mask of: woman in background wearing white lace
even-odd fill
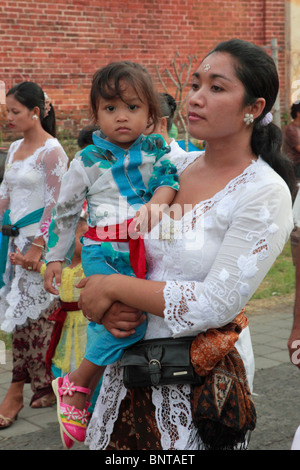
[[[13,364],[12,383],[0,407],[0,429],[11,426],[23,406],[23,387],[26,382],[30,382],[34,394],[31,401],[31,407],[49,406],[54,403],[51,383],[52,377],[45,371],[45,357],[54,322],[47,321],[55,305],[55,298],[44,290],[42,277],[34,270],[38,261],[44,259],[48,235],[48,228],[53,208],[59,194],[62,176],[66,172],[68,159],[62,147],[56,138],[55,113],[49,99],[38,85],[29,81],[18,84],[7,92],[7,117],[10,128],[18,135],[23,134],[23,138],[12,143],[7,154],[4,178],[0,190],[0,228],[2,232],[2,241],[9,224],[19,226],[19,235],[8,237],[8,248],[5,253],[1,252],[2,265],[0,299],[0,328],[8,333],[12,332]],[[9,259],[9,252],[15,252],[17,247],[24,255],[24,266],[11,266]]]
[[[247,303],[284,247],[293,228],[292,209],[293,173],[291,164],[281,154],[281,132],[272,122],[271,110],[277,96],[279,85],[275,63],[264,50],[250,43],[239,40],[231,40],[220,44],[205,57],[193,77],[187,103],[187,114],[190,133],[194,138],[207,141],[205,154],[182,157],[176,163],[180,177],[180,188],[171,209],[145,239],[146,258],[148,265],[148,280],[134,279],[119,275],[91,277],[82,282],[81,307],[85,315],[96,322],[102,322],[109,330],[120,336],[127,334],[143,318],[117,311],[118,302],[149,313],[145,339],[194,335],[212,328],[220,328],[233,320]],[[144,389],[125,390],[119,362],[107,367],[98,401],[87,432],[87,443],[91,449],[104,449],[195,450],[204,448],[192,420],[189,385],[161,386]],[[249,327],[245,327],[240,335],[236,347],[244,363],[250,389],[253,389],[254,363]]]

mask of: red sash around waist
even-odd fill
[[[129,246],[129,254],[130,262],[136,276],[140,278],[144,279],[146,275],[146,266],[144,246],[144,239],[138,235],[130,225],[133,219],[129,219],[121,224],[103,227],[90,227],[84,236],[95,241],[110,242],[128,242]]]

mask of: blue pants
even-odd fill
[[[85,359],[99,366],[104,366],[121,359],[124,350],[144,337],[147,325],[147,321],[137,327],[134,334],[126,338],[116,338],[101,325],[91,322],[87,326],[87,343],[85,355]],[[84,246],[81,254],[83,270],[86,277],[96,274],[100,274],[109,275],[117,272],[126,275],[135,276],[130,264],[128,252],[117,252],[113,250],[110,243],[103,243],[99,245]]]

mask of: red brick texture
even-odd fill
[[[180,53],[177,61],[179,65],[187,60],[187,55],[195,55],[197,61],[219,41],[235,37],[253,41],[259,45],[270,44],[271,38],[276,37],[280,46],[279,65],[281,84],[281,96],[284,103],[285,87],[285,62],[284,58],[285,36],[285,11],[284,0],[253,0],[249,1],[229,0],[133,0],[126,1],[110,0],[57,0],[53,2],[46,0],[32,0],[18,1],[2,0],[0,7],[0,80],[5,81],[6,91],[14,84],[27,79],[39,83],[51,98],[56,111],[58,125],[63,129],[68,129],[73,134],[89,121],[88,96],[91,78],[95,70],[111,61],[128,59],[145,64],[158,84],[155,66],[161,71],[170,66],[176,52]],[[4,105],[0,106],[0,120],[3,135],[8,132],[4,115]]]

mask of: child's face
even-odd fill
[[[100,98],[97,115],[98,121],[98,125],[106,136],[107,140],[123,148],[129,148],[132,143],[144,132],[147,126],[149,118],[149,107],[146,102],[142,102],[132,86],[124,81],[119,84],[122,91],[122,100],[118,97],[111,99]]]

